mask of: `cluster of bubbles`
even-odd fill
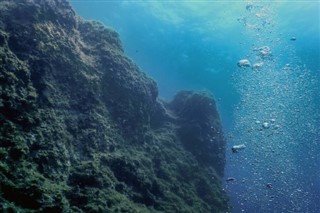
[[[226,187],[229,192],[237,191],[237,203],[239,207],[234,211],[251,212],[314,212],[315,208],[310,190],[320,173],[317,169],[313,175],[305,175],[311,170],[317,168],[317,159],[320,159],[317,147],[320,142],[319,127],[316,121],[320,119],[319,110],[315,104],[314,99],[319,98],[319,83],[310,71],[304,67],[296,56],[293,45],[285,45],[284,39],[275,38],[273,17],[271,6],[251,3],[246,6],[247,15],[238,19],[248,29],[256,35],[255,43],[248,57],[238,61],[239,72],[235,73],[235,83],[241,96],[240,102],[236,109],[236,122],[234,131],[230,137],[232,154],[228,162],[233,165],[228,175]],[[276,48],[286,54],[286,58],[273,54],[271,50]],[[287,41],[295,41],[296,37],[293,37]]]
[[[247,68],[251,67],[253,69],[251,70],[259,71],[264,65],[266,60],[271,60],[273,59],[272,54],[270,47],[266,46],[263,46],[259,48],[255,48],[252,50],[256,52],[256,56],[255,58],[257,61],[252,65],[249,59],[243,59],[239,60],[237,64],[239,68]]]

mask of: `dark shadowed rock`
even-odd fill
[[[68,2],[64,0],[31,0],[21,1],[1,0],[0,5],[0,209],[9,212],[224,212],[228,211],[227,198],[221,186],[221,178],[224,161],[224,143],[218,115],[212,98],[203,93],[182,92],[178,94],[173,102],[169,104],[157,99],[158,93],[156,83],[145,75],[134,62],[125,55],[117,33],[97,22],[83,20],[75,15]]]
[[[178,93],[170,104],[170,106],[178,116],[178,135],[186,149],[193,153],[199,162],[208,165],[214,166],[219,174],[223,176],[224,165],[225,161],[225,141],[223,135],[219,117],[213,97],[207,92],[201,92],[183,91]]]

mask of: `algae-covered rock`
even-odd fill
[[[6,212],[224,212],[228,211],[227,198],[221,186],[221,179],[224,163],[224,142],[219,119],[212,97],[204,93],[182,92],[169,104],[157,99],[157,87],[155,82],[144,74],[124,53],[118,34],[97,22],[83,20],[77,16],[66,0],[36,0],[20,1],[2,0],[0,4],[0,210]]]

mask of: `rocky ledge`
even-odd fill
[[[23,1],[1,0],[0,5],[0,209],[5,212],[183,212],[228,212],[227,197],[221,186],[225,157],[225,144],[219,118],[213,98],[207,92],[194,92],[186,91],[178,93],[171,103],[165,103],[157,98],[158,93],[156,83],[146,76],[124,53],[117,33],[96,22],[84,20],[78,17],[65,0],[27,0]]]

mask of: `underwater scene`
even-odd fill
[[[176,1],[100,0],[0,0],[0,212],[19,212],[171,213],[320,213],[320,1],[251,1],[182,0]]]
[[[133,1],[113,2],[71,1],[77,12],[87,18],[99,20],[118,31],[128,55],[149,75],[155,79],[159,87],[160,97],[170,100],[177,91],[183,89],[199,90],[203,89],[208,90],[214,95],[223,124],[223,128],[227,142],[226,163],[224,178],[224,187],[229,196],[233,212],[320,212],[320,106],[320,3],[316,1],[172,1],[155,1],[141,2]]]

